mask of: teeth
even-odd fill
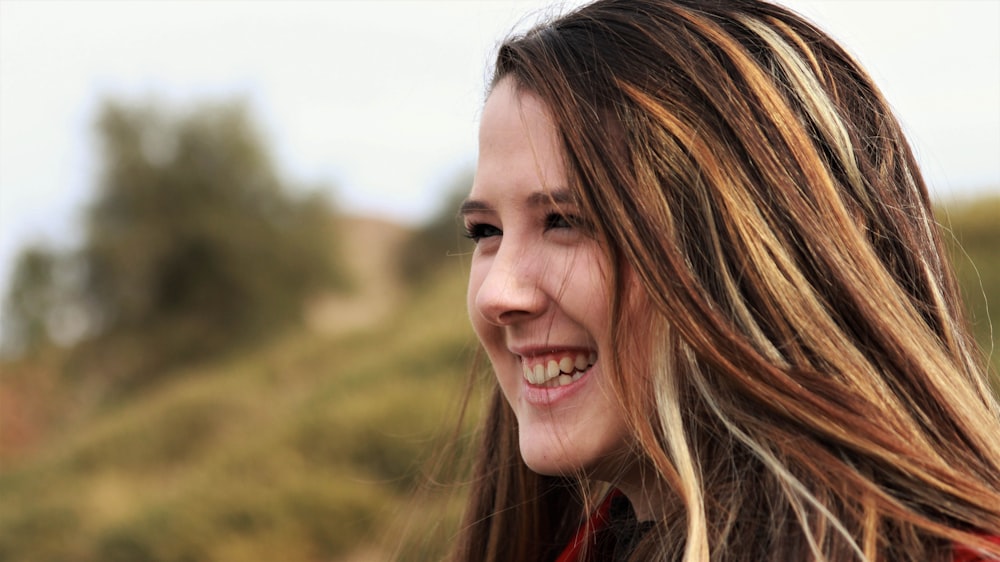
[[[560,364],[554,360],[550,360],[547,365],[546,374],[546,379],[551,379],[560,375]]]
[[[560,360],[559,365],[559,369],[564,373],[569,374],[573,372],[575,365],[573,360],[569,357],[565,357]]]
[[[597,356],[595,352],[591,352],[589,355],[579,354],[574,357],[565,356],[558,361],[553,359],[545,363],[538,363],[531,366],[524,365],[523,370],[524,378],[532,385],[542,385],[552,388],[569,384],[579,379],[587,369],[596,362]]]
[[[548,388],[554,388],[567,385],[578,380],[583,376],[583,372],[577,372],[572,375],[566,374],[562,374],[544,383],[544,386]]]

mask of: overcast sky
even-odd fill
[[[236,2],[0,1],[0,290],[5,290],[12,258],[26,241],[41,240],[68,247],[78,235],[81,207],[92,198],[97,164],[93,133],[94,115],[102,99],[155,100],[172,107],[202,100],[244,98],[271,144],[280,170],[290,181],[334,185],[334,199],[346,210],[417,222],[436,210],[442,190],[459,171],[474,165],[476,131],[485,75],[495,44],[515,26],[532,23],[554,3],[526,0]],[[868,68],[900,115],[937,198],[962,197],[1000,190],[1000,1],[994,0],[787,0],[780,2],[806,15],[847,46]]]

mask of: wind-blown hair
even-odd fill
[[[611,326],[615,365],[611,375],[634,438],[636,460],[655,480],[666,503],[632,555],[633,560],[921,561],[948,560],[954,543],[992,549],[978,535],[1000,535],[1000,409],[988,386],[983,361],[970,335],[923,180],[907,142],[881,93],[854,59],[822,32],[785,8],[754,0],[599,0],[505,42],[499,49],[493,83],[507,79],[541,99],[550,111],[561,139],[570,186],[614,265]],[[562,478],[535,475],[520,460],[515,418],[498,390],[490,406],[466,520],[454,554],[457,560],[498,561],[552,560],[590,509],[572,474]]]

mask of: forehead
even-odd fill
[[[516,137],[527,134],[534,135],[555,134],[555,126],[548,107],[540,98],[528,89],[520,88],[512,78],[505,78],[496,84],[487,98],[482,113],[479,135],[480,145],[505,139],[512,140]]]
[[[553,192],[566,188],[563,152],[558,131],[547,107],[539,98],[529,91],[517,88],[512,79],[504,79],[497,83],[484,105],[479,132],[479,156],[471,198],[492,198],[504,195],[511,196],[536,192]]]

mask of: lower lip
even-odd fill
[[[591,366],[578,380],[574,381],[569,384],[556,387],[547,387],[531,384],[526,380],[522,378],[522,387],[523,391],[522,395],[525,401],[531,405],[549,407],[567,399],[581,389],[591,377],[595,366]]]

